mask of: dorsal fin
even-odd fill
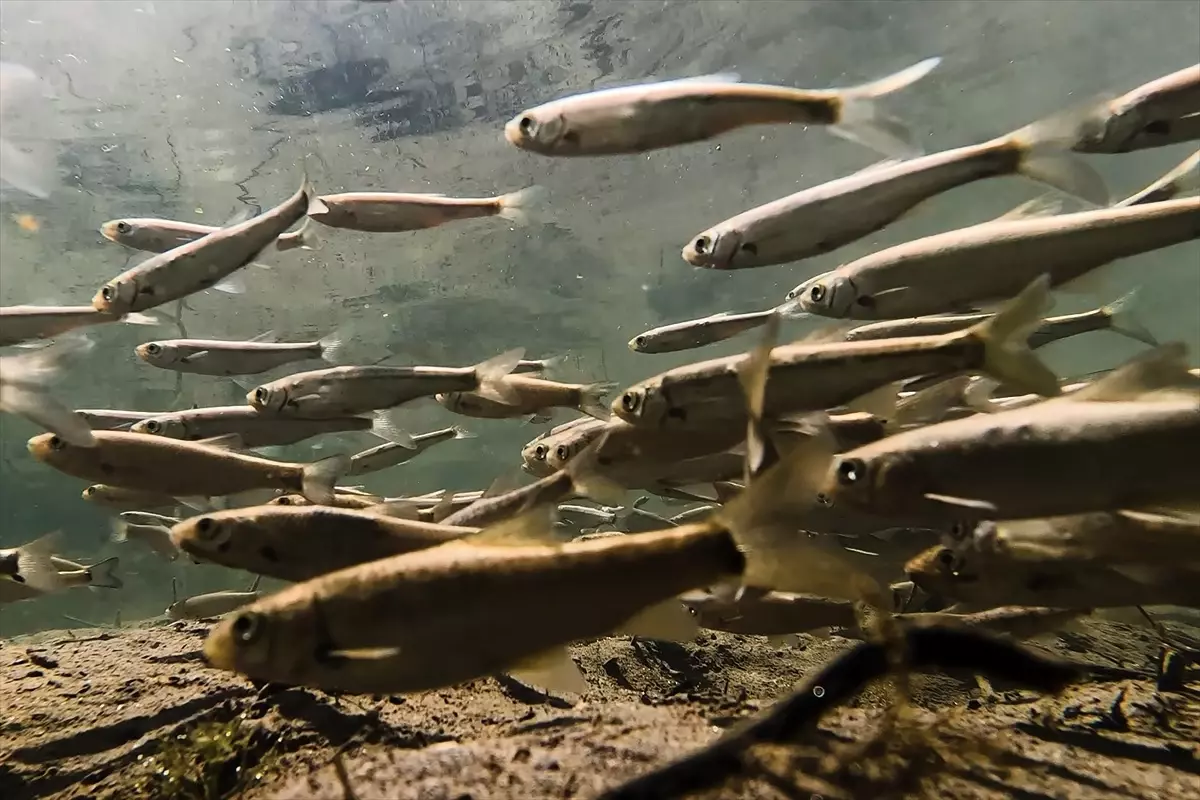
[[[1137,400],[1151,393],[1167,389],[1187,390],[1191,385],[1186,359],[1187,347],[1181,342],[1172,342],[1140,355],[1100,378],[1090,385],[1064,396],[1062,400],[1075,402],[1086,401],[1096,402]]]

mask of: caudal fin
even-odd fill
[[[521,190],[501,196],[498,200],[499,208],[498,215],[518,225],[528,225],[534,217],[534,213],[545,197],[545,189],[539,186],[531,186]]]
[[[608,420],[611,416],[609,407],[602,399],[618,385],[614,382],[597,382],[584,386],[580,391],[580,400],[578,406],[578,410],[598,420]]]
[[[1097,171],[1069,150],[1082,136],[1088,112],[1079,110],[1069,110],[1024,127],[1008,136],[1009,143],[1019,149],[1021,154],[1017,168],[1019,173],[1097,206],[1104,206],[1109,203],[1110,195],[1104,180]]]
[[[95,447],[96,441],[85,419],[56,401],[47,393],[46,386],[60,371],[64,357],[85,351],[94,345],[90,341],[77,336],[28,354],[0,357],[0,411],[22,416],[76,446]]]
[[[57,531],[41,536],[36,540],[18,548],[17,565],[17,572],[14,578],[32,588],[44,592],[52,591],[61,587],[58,571],[53,562],[52,558],[60,540],[60,535]]]
[[[334,487],[338,479],[348,473],[351,465],[351,458],[344,454],[336,454],[305,466],[302,475],[302,493],[310,502],[320,505],[331,505],[335,497]]]
[[[1127,207],[1172,199],[1200,189],[1200,149],[1170,171],[1150,185],[1131,196],[1115,204],[1118,207]]]
[[[345,362],[347,340],[346,333],[343,329],[338,329],[317,341],[321,349],[321,359],[332,364],[339,364]]]
[[[322,243],[313,220],[306,216],[300,228],[296,231],[283,234],[276,239],[275,246],[278,251],[287,251],[295,249],[300,249],[312,251],[320,249]]]
[[[119,589],[123,587],[123,582],[115,572],[120,560],[116,557],[110,557],[87,568],[88,578],[88,586],[92,588],[102,588]]]
[[[1052,305],[1049,275],[1041,275],[995,315],[970,328],[966,333],[982,339],[984,346],[984,362],[980,367],[986,374],[1022,392],[1031,392],[1047,397],[1059,395],[1060,391],[1058,378],[1034,353],[1028,346],[1027,337],[1042,324],[1044,315]]]
[[[407,449],[416,449],[412,435],[398,424],[395,418],[395,412],[389,411],[379,411],[372,414],[371,434]]]
[[[1139,291],[1135,289],[1102,309],[1107,316],[1109,329],[1116,333],[1152,346],[1158,346],[1159,342],[1154,336],[1137,318],[1135,314],[1135,304]]]
[[[877,81],[841,90],[842,105],[837,122],[832,130],[835,134],[863,145],[891,158],[909,158],[921,154],[922,150],[915,142],[910,130],[902,122],[879,109],[875,100],[910,86],[933,70],[941,61],[940,57],[932,57]]]

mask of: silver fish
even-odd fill
[[[9,306],[0,308],[0,347],[14,345],[33,340],[48,339],[78,328],[112,322],[140,325],[157,325],[162,322],[154,316],[138,313],[119,315],[98,311],[90,306]]]
[[[774,309],[756,312],[740,313],[723,312],[706,317],[662,326],[645,331],[629,341],[629,348],[637,352],[646,353],[664,353],[696,348],[728,339],[741,333],[765,325],[773,313]]]
[[[132,432],[190,441],[200,441],[237,434],[244,448],[284,446],[326,433],[369,431],[388,439],[394,436],[404,438],[395,429],[389,418],[382,416],[368,418],[357,416],[311,419],[265,416],[248,406],[200,408],[160,414],[133,423],[128,429]]]
[[[293,362],[318,359],[337,364],[341,359],[345,344],[342,332],[337,331],[315,342],[283,343],[274,340],[274,331],[261,334],[248,341],[186,339],[164,340],[141,344],[134,350],[141,360],[153,366],[178,372],[222,376],[258,374]]]
[[[495,197],[469,198],[448,197],[440,194],[416,194],[373,192],[358,192],[320,196],[314,200],[308,212],[309,217],[327,226],[369,232],[402,232],[432,228],[456,220],[495,216],[519,224],[527,223],[529,207],[537,203],[542,195],[541,187],[529,187],[523,190]]]
[[[125,218],[104,222],[99,231],[110,241],[138,250],[156,253],[163,253],[221,230],[222,227],[154,218]],[[320,241],[310,220],[306,218],[298,231],[281,234],[275,241],[276,250],[283,251],[297,249],[314,250],[319,248]]]
[[[119,519],[113,521],[113,529],[112,540],[119,543],[129,541],[136,541],[142,543],[157,555],[166,560],[175,561],[180,552],[171,539],[170,528],[160,522],[148,523],[133,522],[125,519]]]
[[[1075,146],[1077,151],[1093,153],[1120,153],[1200,138],[1200,117],[1195,118],[1195,124],[1186,132],[1177,131],[1178,123],[1184,119],[1200,113],[1200,63],[1149,82],[1107,103],[1094,111],[1087,133]]]
[[[1200,188],[1200,149],[1162,177],[1142,190],[1116,204],[1117,207],[1126,207],[1168,200]]]
[[[201,620],[217,618],[235,611],[262,598],[264,594],[256,591],[259,581],[257,577],[250,590],[245,592],[231,591],[221,591],[198,595],[180,600],[176,598],[164,612],[167,617],[174,620]],[[173,596],[175,592],[175,583],[172,579]]]
[[[47,393],[47,385],[63,370],[63,360],[92,348],[87,340],[67,340],[27,354],[0,357],[0,412],[20,416],[52,432],[75,447],[93,447],[96,442],[92,430],[84,418],[62,405]]]
[[[353,455],[348,475],[354,476],[380,471],[406,462],[436,445],[450,440],[475,438],[475,435],[458,426],[446,428],[410,437],[411,445],[389,442]]]

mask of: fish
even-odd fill
[[[78,409],[74,412],[84,419],[91,429],[116,430],[127,429],[133,424],[139,421],[173,413],[168,411],[156,412],[144,412],[115,409]]]
[[[221,591],[198,595],[180,600],[176,598],[164,613],[170,620],[203,620],[217,618],[233,612],[260,599],[264,595],[256,590],[260,579],[256,578],[249,591],[244,592],[232,591]],[[173,596],[175,592],[175,583],[173,578],[172,583]]]
[[[882,229],[914,210],[921,203],[949,190],[984,179],[1019,174],[1051,186],[1099,207],[1109,204],[1108,188],[1098,173],[1066,150],[1079,135],[1078,120],[1056,118],[1033,124],[991,141],[904,160],[877,164],[859,172],[812,187],[742,213],[694,236],[683,249],[682,258],[693,266],[721,270],[753,268],[801,260],[833,251]]]
[[[136,325],[159,325],[162,321],[151,315],[136,313],[116,315],[98,311],[90,306],[10,306],[0,308],[0,347],[16,345],[29,341],[49,339],[74,330],[93,325],[114,322]]]
[[[1153,183],[1136,193],[1115,204],[1116,207],[1127,207],[1168,200],[1196,190],[1200,188],[1200,149]]]
[[[163,253],[202,238],[212,233],[220,231],[222,227],[154,218],[124,218],[104,222],[99,230],[106,239],[136,250],[157,253]],[[281,252],[296,249],[313,250],[320,249],[320,240],[310,220],[307,216],[299,230],[280,234],[275,240],[275,248]]]
[[[483,395],[505,401],[515,399],[502,382],[520,359],[524,351],[516,348],[471,367],[411,367],[361,366],[339,367],[299,373],[256,387],[247,393],[247,403],[265,415],[322,418],[351,415],[398,406],[416,399],[454,391],[476,391]]]
[[[335,417],[319,419],[304,419],[285,417],[264,416],[250,406],[216,406],[164,413],[135,422],[128,428],[131,432],[189,441],[198,441],[237,434],[244,448],[284,446],[323,434],[360,431],[385,434],[382,438],[396,437],[403,438],[388,415]]]
[[[55,186],[56,180],[53,160],[40,153],[24,150],[9,139],[0,136],[0,181],[36,198],[44,199],[49,197]],[[6,130],[4,122],[11,114],[14,106],[29,104],[30,98],[43,93],[44,85],[38,75],[25,66],[10,62],[0,61],[0,130]]]
[[[798,312],[842,319],[879,320],[943,313],[1011,296],[1038,275],[1049,274],[1052,286],[1078,291],[1097,291],[1105,281],[1101,268],[1117,260],[1200,238],[1200,198],[1183,198],[1124,208],[1107,208],[1041,218],[994,221],[918,239],[865,256],[797,286],[789,293],[780,313],[787,315]]]
[[[161,368],[186,373],[220,376],[246,375],[257,374],[295,362],[317,359],[336,364],[343,360],[345,346],[344,333],[338,330],[314,342],[285,343],[275,341],[275,332],[269,331],[246,341],[187,339],[166,340],[143,343],[135,348],[136,355],[145,363]]]
[[[165,515],[146,511],[126,511],[119,514],[120,518],[137,524],[153,524],[162,525],[168,528],[180,522],[180,518],[176,516]]]
[[[894,403],[895,395],[888,387],[900,379],[922,375],[981,370],[1007,383],[1024,386],[1041,395],[1052,396],[1059,392],[1057,377],[1025,346],[1025,340],[1050,303],[1048,279],[1044,276],[1031,283],[998,314],[963,331],[933,336],[846,343],[782,345],[771,350],[764,413],[767,418],[805,411],[820,411],[849,403],[882,389]],[[613,404],[613,414],[633,426],[692,429],[743,416],[737,369],[746,357],[741,355],[705,361],[673,369],[628,388]]]
[[[1134,340],[1156,347],[1160,343],[1135,316],[1135,305],[1139,290],[1133,290],[1111,303],[1089,311],[1048,318],[1029,335],[1028,344],[1033,350],[1069,337],[1095,331],[1108,330]],[[989,317],[989,313],[927,316],[874,322],[853,328],[843,334],[843,341],[866,341],[900,337],[936,335],[964,329]]]
[[[304,216],[314,192],[306,176],[300,188],[285,202],[258,216],[147,259],[110,280],[93,297],[92,304],[99,311],[118,314],[147,310],[213,287],[256,259],[259,253]]]
[[[539,414],[556,407],[572,408],[599,419],[608,419],[609,412],[602,398],[617,385],[611,382],[599,382],[587,384],[570,384],[533,377],[509,374],[502,379],[508,401],[497,400],[472,392],[456,392],[440,393],[435,396],[436,401],[446,409],[462,415],[484,418],[509,418]]]
[[[526,471],[548,469],[551,473],[554,468],[545,466],[547,455],[552,452],[559,446],[560,442],[571,446],[570,455],[578,453],[606,429],[606,421],[587,416],[583,416],[540,435],[522,448],[522,460]],[[562,459],[564,463],[570,456],[564,454]],[[585,441],[578,437],[585,437]]]
[[[411,437],[411,448],[391,441],[353,455],[348,475],[355,476],[375,472],[405,463],[435,445],[448,441],[475,438],[475,435],[459,426],[452,426]]]
[[[84,500],[103,507],[125,511],[144,511],[152,509],[173,509],[184,504],[180,500],[172,496],[154,492],[146,492],[102,484],[94,484],[85,488],[80,494]]]
[[[1184,517],[1146,512],[1110,511],[1036,519],[1010,520],[980,523],[973,534],[975,547],[990,552],[999,552],[1011,559],[1036,561],[1056,559],[1100,563],[1107,566],[1119,564],[1146,564],[1167,566],[1191,563],[1200,566],[1200,517]]]
[[[320,196],[314,200],[308,212],[309,218],[329,227],[379,233],[412,231],[432,228],[457,220],[494,216],[522,225],[528,223],[530,208],[540,202],[545,191],[540,187],[533,186],[501,196],[472,198],[448,197],[441,194],[358,192]]]
[[[662,326],[648,330],[629,340],[629,348],[636,352],[652,354],[673,352],[700,347],[731,338],[743,332],[765,325],[774,313],[774,309],[762,311],[741,313],[722,312],[706,317]]]
[[[124,519],[118,519],[113,521],[112,541],[120,543],[130,541],[136,541],[142,543],[157,555],[168,561],[175,561],[179,554],[179,550],[172,541],[169,527],[157,522],[148,524],[134,522]]]
[[[810,90],[760,84],[742,84],[735,75],[713,75],[617,87],[569,96],[523,111],[505,125],[505,140],[519,149],[550,156],[589,156],[639,153],[701,141],[751,125],[794,123],[831,126],[834,133],[891,156],[906,157],[918,151],[905,127],[878,109],[876,100],[912,85],[933,70],[941,61],[934,56],[886,77],[854,88]]]
[[[1144,354],[1087,387],[1034,405],[944,422],[898,433],[870,445],[831,457],[812,455],[808,464],[794,465],[796,496],[819,497],[833,506],[842,504],[880,515],[953,515],[973,511],[991,520],[1025,519],[1164,505],[1192,500],[1200,483],[1200,462],[1178,456],[1200,446],[1200,389],[1187,383],[1186,347],[1174,342]]]
[[[50,559],[56,572],[53,585],[47,588],[36,588],[32,585],[0,577],[0,605],[40,597],[53,592],[80,587],[118,589],[123,587],[123,583],[115,572],[120,560],[115,557],[107,559],[88,566],[55,556]]]
[[[699,625],[705,629],[745,635],[776,637],[834,627],[854,628],[858,625],[854,602],[849,600],[821,597],[816,595],[773,592],[745,592],[737,600],[708,592],[693,592],[683,596],[682,601],[696,617]]]
[[[439,545],[477,532],[478,528],[449,526],[390,517],[382,514],[315,506],[262,506],[251,508],[217,512],[182,520],[170,530],[172,544],[196,559],[287,581],[298,582],[359,564]]]
[[[95,437],[89,424],[83,417],[64,406],[48,394],[47,386],[62,370],[67,359],[81,354],[92,348],[92,343],[85,339],[60,341],[34,352],[11,356],[0,356],[0,412],[20,416],[45,429],[73,447],[91,447],[95,445]]]
[[[898,615],[896,620],[906,626],[919,626],[956,625],[985,630],[992,633],[1011,636],[1021,640],[1062,629],[1080,617],[1090,613],[1090,608],[1061,608],[1030,606],[1005,606],[972,613],[929,612],[917,612]]]
[[[695,636],[696,622],[676,598],[699,587],[728,583],[790,591],[822,591],[827,587],[855,600],[878,591],[814,558],[812,547],[773,525],[770,510],[778,484],[765,476],[711,521],[653,532],[560,543],[550,521],[549,509],[529,513],[455,542],[342,570],[283,589],[217,624],[203,645],[208,665],[261,680],[362,693],[409,693],[450,686],[502,671],[549,689],[581,691],[587,687],[563,648],[567,643],[618,633],[687,640]]]
[[[56,532],[42,536],[33,541],[14,548],[0,549],[0,584],[14,582],[39,592],[53,591],[61,586],[57,570],[51,559],[60,535]]]
[[[334,482],[349,469],[349,457],[339,454],[308,464],[273,461],[224,449],[209,443],[189,442],[120,431],[94,431],[95,443],[91,448],[73,445],[55,434],[43,434],[30,439],[26,447],[34,458],[66,474],[92,481],[105,481],[117,486],[178,497],[207,497],[231,495],[254,489],[281,489],[301,492],[316,503],[332,497]]]
[[[1200,63],[1151,81],[1092,110],[1087,128],[1073,149],[1088,153],[1120,153],[1181,142],[1200,137],[1200,124],[1193,126],[1185,133],[1176,130],[1180,121],[1200,113]],[[1200,123],[1199,116],[1194,121]]]

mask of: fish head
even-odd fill
[[[56,434],[50,433],[44,433],[28,440],[27,449],[36,460],[49,464],[58,468],[65,464],[70,463],[78,459],[85,459],[90,455],[85,451],[98,449],[79,447],[72,444]]]
[[[152,418],[136,422],[130,427],[131,432],[165,437],[175,439],[188,439],[187,427],[181,420],[168,417]]]
[[[133,310],[133,304],[138,292],[138,288],[135,282],[131,280],[113,279],[98,290],[92,301],[92,305],[96,310],[115,314],[123,314]]]
[[[276,506],[306,506],[311,505],[310,501],[302,495],[298,494],[286,494],[274,498],[267,502],[267,505]]]
[[[82,498],[90,502],[98,502],[104,499],[103,491],[101,485],[91,485],[82,490],[81,495]]]
[[[148,342],[137,346],[134,350],[140,359],[149,364],[161,367],[167,367],[175,363],[180,359],[181,355],[178,349],[170,345],[159,342]]]
[[[560,470],[592,441],[587,438],[581,438],[573,441],[561,442],[549,448],[544,460],[546,465],[554,470]]]
[[[743,261],[749,261],[752,256],[757,255],[757,246],[750,242],[743,242],[743,232],[733,228],[718,228],[710,229],[693,238],[682,250],[682,258],[693,266],[715,269],[728,269],[738,265],[736,261],[739,255],[744,255]]]
[[[566,117],[551,105],[548,105],[524,111],[505,125],[505,137],[510,144],[524,150],[545,154],[552,154],[575,148],[578,143],[578,137],[570,136]]]
[[[445,408],[457,413],[467,413],[478,408],[481,405],[477,402],[471,403],[472,398],[468,393],[458,392],[452,392],[448,393],[439,393],[435,395],[435,401]]]
[[[645,334],[640,334],[628,341],[628,347],[635,352],[642,352],[644,353],[651,352],[649,349],[651,340]]]
[[[224,670],[239,672],[248,676],[265,679],[287,680],[305,658],[324,652],[311,606],[274,609],[269,613],[259,610],[255,604],[241,609],[221,619],[211,631],[202,649],[208,666]]]
[[[104,222],[100,228],[101,234],[110,241],[129,246],[134,246],[130,244],[137,238],[138,226],[131,220],[120,219]]]
[[[614,415],[630,424],[639,426],[656,425],[667,415],[667,402],[654,384],[644,383],[629,388],[612,402],[612,410]]]
[[[280,385],[264,384],[249,391],[246,396],[248,404],[255,408],[258,412],[279,413],[285,406],[288,399],[288,391],[286,387]]]
[[[915,585],[923,591],[929,594],[954,598],[960,594],[962,586],[977,581],[978,577],[953,549],[939,545],[930,548],[909,560],[905,566],[905,572]]]
[[[842,318],[849,316],[852,307],[859,298],[854,285],[847,277],[827,274],[810,280],[793,291],[797,293],[795,297],[789,296],[789,300],[795,300],[805,312],[819,316]]]
[[[182,521],[171,528],[171,540],[177,548],[191,556],[216,563],[222,563],[222,556],[230,550],[236,529],[239,544],[243,544],[240,518],[236,517],[231,518],[218,513],[197,516]]]

